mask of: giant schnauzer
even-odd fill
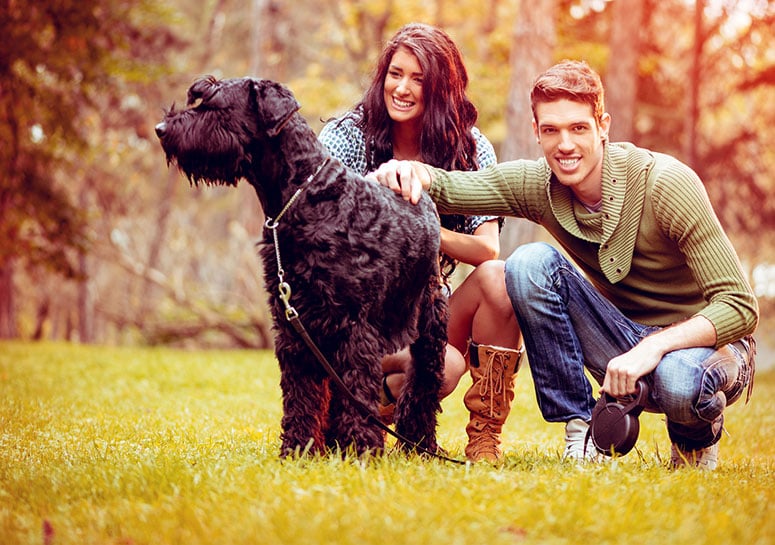
[[[267,219],[261,253],[274,322],[276,355],[280,365],[283,400],[281,456],[295,456],[302,452],[320,453],[340,448],[342,452],[379,453],[384,449],[384,435],[378,421],[383,356],[409,345],[414,362],[397,402],[395,417],[397,433],[432,453],[437,450],[436,429],[446,336],[447,305],[439,286],[439,224],[434,206],[426,195],[417,207],[407,203],[388,189],[360,177],[332,159],[298,111],[300,107],[290,90],[273,81],[249,78],[218,80],[211,77],[196,81],[188,90],[187,107],[180,111],[173,106],[155,128],[169,163],[175,163],[193,184],[235,185],[243,178],[254,187]],[[344,394],[291,322],[295,316],[354,397]],[[398,441],[405,450],[413,447]]]

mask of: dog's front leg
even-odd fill
[[[328,406],[330,397],[326,380],[318,372],[310,372],[317,365],[315,361],[306,361],[301,357],[286,356],[278,355],[281,373],[281,387],[283,395],[283,409],[281,443],[281,456],[288,457],[320,453],[325,450],[324,433],[327,422]]]

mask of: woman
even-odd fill
[[[413,22],[401,28],[386,45],[381,54],[371,83],[360,103],[341,118],[329,121],[318,136],[333,155],[353,170],[365,175],[390,159],[414,159],[446,169],[473,170],[495,164],[496,158],[492,145],[474,125],[479,113],[466,95],[468,77],[460,52],[448,35],[438,28]],[[453,391],[467,367],[465,353],[469,358],[473,384],[464,397],[471,415],[467,430],[469,440],[465,454],[473,461],[484,459],[493,461],[500,458],[500,431],[510,409],[519,357],[520,332],[509,301],[488,299],[486,286],[493,281],[503,281],[503,262],[498,261],[501,218],[484,216],[441,215],[441,251],[442,279],[445,286],[459,261],[476,268],[449,297],[448,342],[445,359],[445,380],[441,394],[443,398]],[[407,348],[383,359],[383,418],[390,422],[395,399],[400,393],[405,370],[412,362]]]

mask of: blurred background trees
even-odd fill
[[[184,102],[187,87],[198,75],[267,77],[287,83],[302,105],[302,113],[317,131],[326,118],[342,113],[360,98],[383,42],[403,23],[419,20],[445,27],[463,50],[471,78],[470,93],[480,112],[479,125],[495,144],[501,160],[541,155],[531,132],[528,93],[533,76],[561,58],[584,58],[605,77],[613,140],[626,140],[680,157],[698,171],[766,309],[775,293],[775,197],[775,149],[769,144],[775,135],[775,6],[766,0],[477,0],[415,2],[408,0],[170,0],[153,2],[141,0],[0,0],[0,336],[105,343],[165,343],[186,346],[269,347],[272,333],[255,245],[264,221],[251,188],[192,190],[182,176],[168,168],[152,129],[173,101]],[[502,239],[505,255],[523,241],[543,236],[534,226],[510,221]]]

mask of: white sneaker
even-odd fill
[[[671,446],[671,466],[674,468],[689,466],[697,467],[698,469],[711,471],[716,469],[718,461],[719,443],[706,447],[702,449],[685,451],[681,449],[673,443]]]
[[[565,442],[566,446],[563,458],[573,460],[579,462],[588,462],[595,463],[602,462],[606,457],[598,452],[591,440],[587,441],[589,424],[582,419],[576,418],[566,423],[565,430]]]

